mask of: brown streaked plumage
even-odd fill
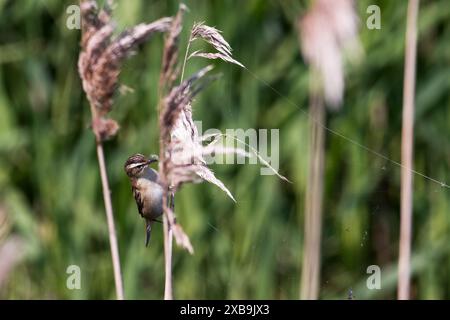
[[[146,221],[146,246],[148,245],[151,233],[151,227],[156,218],[158,218],[163,212],[163,207],[162,203],[163,195],[163,189],[158,180],[158,173],[153,169],[149,167],[149,164],[157,161],[157,156],[153,156],[147,158],[141,154],[135,154],[127,159],[124,166],[125,171],[129,177],[131,182],[133,195],[137,205],[139,213]]]

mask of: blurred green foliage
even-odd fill
[[[190,1],[181,43],[185,43],[193,21],[203,21],[222,30],[237,59],[300,107],[295,108],[248,72],[229,64],[215,63],[223,77],[197,99],[194,105],[194,119],[203,121],[203,128],[280,128],[280,172],[294,183],[288,184],[273,176],[261,176],[257,165],[214,165],[214,170],[237,198],[236,205],[217,188],[207,184],[184,186],[177,195],[176,206],[179,220],[191,238],[195,251],[193,257],[178,248],[174,250],[174,293],[177,298],[210,299],[297,299],[299,294],[303,239],[303,217],[308,155],[308,70],[301,57],[295,27],[297,17],[305,12],[310,2],[296,0]],[[115,298],[114,285],[104,209],[93,135],[89,128],[90,114],[77,72],[80,32],[66,28],[66,8],[75,1],[16,1],[0,0],[0,205],[6,213],[7,234],[0,235],[0,241],[14,233],[26,240],[25,258],[14,270],[0,294],[2,298],[45,299],[62,298],[66,299]],[[356,298],[395,298],[399,216],[399,167],[329,132],[327,138],[322,257],[321,298],[345,299],[351,287]],[[162,227],[156,226],[150,248],[144,248],[144,223],[138,214],[123,167],[124,160],[132,153],[157,153],[158,137],[156,113],[158,80],[161,61],[162,37],[156,36],[125,64],[120,81],[135,91],[117,97],[112,115],[122,125],[118,136],[105,145],[121,257],[126,299],[160,299],[163,295],[163,258]],[[328,113],[326,126],[396,161],[400,160],[401,115],[405,19],[407,1],[360,0],[357,4],[365,56],[357,66],[348,66],[344,106],[340,111]],[[415,170],[449,183],[450,147],[450,11],[447,0],[423,0],[420,7],[415,145]],[[450,298],[450,190],[415,174],[414,190],[413,297],[423,299]],[[119,29],[176,13],[178,1],[153,1],[119,1],[114,13]],[[72,264],[80,265],[82,273],[82,290],[67,290],[65,269]],[[368,30],[365,25],[367,6],[375,3],[381,7],[382,30]],[[373,264],[381,265],[382,290],[368,290],[366,268]],[[188,74],[204,65],[205,61],[193,59],[187,67]]]

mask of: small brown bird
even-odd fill
[[[124,170],[130,179],[132,187],[132,191],[140,214],[146,221],[146,239],[145,243],[147,247],[150,240],[152,223],[163,213],[163,188],[158,182],[158,172],[148,166],[152,163],[158,161],[158,156],[153,155],[148,158],[141,154],[135,154],[127,159],[124,166]]]

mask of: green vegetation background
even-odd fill
[[[280,128],[280,172],[294,182],[290,185],[273,176],[261,176],[257,165],[212,165],[215,171],[236,197],[237,205],[217,188],[207,184],[184,186],[177,195],[177,213],[195,248],[195,256],[176,248],[174,252],[174,293],[177,298],[210,299],[297,299],[299,295],[303,240],[303,222],[308,153],[308,70],[300,54],[295,25],[296,18],[306,10],[309,2],[292,0],[204,1],[189,0],[182,45],[193,22],[202,21],[221,29],[233,48],[237,59],[299,106],[292,106],[245,70],[229,64],[215,63],[224,76],[196,100],[194,118],[203,121],[203,128]],[[66,28],[66,8],[75,1],[0,1],[0,205],[8,216],[1,226],[0,242],[15,233],[25,239],[24,260],[13,270],[6,285],[0,292],[1,298],[48,299],[107,299],[115,297],[107,230],[93,135],[89,128],[90,113],[77,72],[80,32]],[[345,299],[351,287],[356,298],[395,298],[399,217],[399,184],[400,168],[332,134],[327,134],[322,261],[321,298]],[[132,153],[157,153],[157,84],[161,60],[162,36],[156,36],[125,64],[120,81],[135,91],[117,97],[112,115],[121,125],[118,137],[105,144],[126,295],[127,299],[161,299],[163,294],[162,226],[155,226],[151,246],[144,248],[144,223],[138,214],[123,167],[124,160]],[[400,159],[401,114],[405,20],[407,1],[357,0],[358,13],[361,18],[361,40],[366,54],[360,64],[347,67],[345,101],[341,110],[327,114],[327,126],[396,161]],[[450,145],[450,8],[447,0],[421,1],[416,98],[415,170],[449,183]],[[413,297],[418,298],[450,298],[450,190],[415,174],[414,194]],[[175,14],[178,1],[153,1],[119,1],[114,14],[119,28]],[[72,264],[80,265],[82,273],[82,290],[67,290],[65,269]],[[382,271],[382,290],[366,289],[367,266],[378,264]],[[381,6],[382,30],[368,30],[365,26],[369,4]],[[187,68],[188,74],[206,63],[194,59]]]

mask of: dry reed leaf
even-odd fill
[[[247,157],[251,157],[252,155],[256,156],[259,161],[265,166],[271,170],[274,174],[282,180],[287,182],[292,183],[289,179],[282,175],[265,160],[256,149],[244,141],[233,136],[225,134],[219,133],[220,134],[215,133],[207,135],[200,138],[204,141],[209,139],[214,138],[210,145],[215,144],[219,142],[219,138],[224,137],[229,137],[235,140],[239,143],[249,148],[250,152],[245,151],[245,149],[239,148],[230,148],[235,151],[233,153],[241,155]],[[221,147],[224,148],[224,154],[229,153],[227,150],[229,147]]]
[[[200,178],[213,184],[220,188],[223,191],[235,202],[236,202],[235,198],[233,196],[230,191],[226,187],[221,180],[217,179],[214,174],[210,169],[205,166],[198,166],[198,168],[195,172],[196,175],[200,177]]]
[[[189,238],[185,233],[182,228],[179,224],[175,224],[173,225],[172,226],[173,234],[175,238],[177,244],[188,251],[190,254],[194,254],[194,250]]]
[[[171,228],[172,232],[177,244],[178,245],[187,250],[190,254],[194,253],[193,247],[188,237],[180,225],[177,223],[175,215],[172,209],[167,206],[167,202],[163,202],[163,210],[166,216],[169,223],[169,227]],[[166,191],[164,198],[165,198],[166,200],[168,195]]]
[[[245,68],[241,63],[234,59],[229,56],[226,56],[220,53],[206,53],[198,51],[196,51],[191,54],[190,55],[188,58],[189,59],[192,57],[200,57],[212,60],[216,59],[220,59],[226,62],[232,63],[240,66],[244,68]]]

